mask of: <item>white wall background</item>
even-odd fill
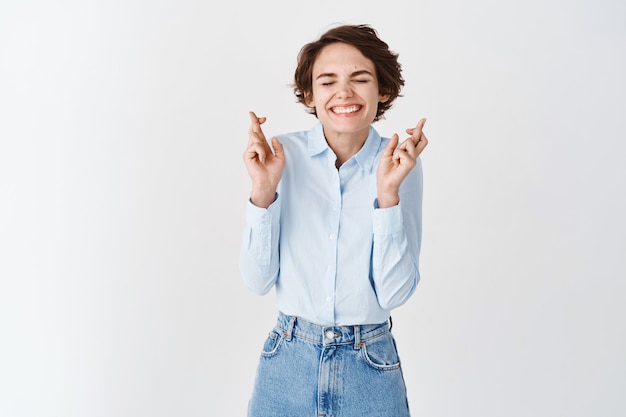
[[[248,109],[267,116],[268,135],[310,127],[315,121],[295,102],[289,87],[298,49],[335,23],[371,23],[400,56],[407,82],[404,95],[377,128],[384,135],[401,132],[425,116],[430,143],[424,154],[425,192],[422,281],[416,295],[393,315],[413,415],[433,417],[620,416],[626,415],[626,303],[626,178],[624,122],[626,118],[626,3],[619,1],[534,0],[420,1],[213,2],[187,0],[59,1],[2,1],[0,20],[0,417],[244,416],[261,343],[275,319],[274,294],[258,298],[243,288],[236,261],[249,183],[240,157],[247,141]]]

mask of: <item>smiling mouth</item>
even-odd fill
[[[343,106],[333,107],[332,106],[331,111],[336,114],[347,114],[354,113],[358,111],[363,107],[359,105],[353,105],[351,106]]]

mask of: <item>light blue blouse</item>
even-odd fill
[[[376,170],[381,155],[389,139],[381,137],[372,126],[362,149],[339,168],[335,167],[336,156],[325,140],[322,126],[319,122],[310,130],[277,136],[284,148],[286,163],[274,203],[267,209],[257,207],[248,201],[239,265],[245,283],[250,290],[262,296],[275,287],[277,309],[288,315],[294,315],[319,325],[354,325],[380,323],[389,318],[391,310],[404,304],[414,292],[419,280],[419,257],[421,241],[423,181],[421,159],[400,186],[400,203],[396,206],[382,209],[377,207]]]

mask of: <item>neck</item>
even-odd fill
[[[337,157],[336,166],[338,168],[353,156],[361,149],[367,138],[369,133],[369,129],[364,131],[347,133],[339,133],[335,132],[331,133],[324,132],[326,140],[329,146],[333,151]]]

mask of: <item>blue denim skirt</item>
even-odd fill
[[[372,325],[350,326],[320,326],[295,317],[279,313],[277,324],[269,334],[264,344],[259,362],[254,386],[248,409],[248,417],[410,417],[404,380],[394,338],[390,332],[388,322]]]

